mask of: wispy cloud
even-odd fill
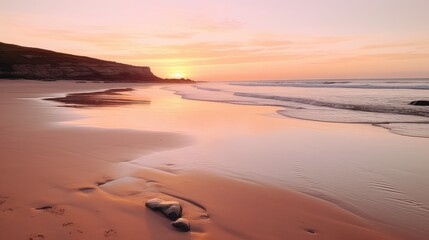
[[[409,47],[414,48],[425,47],[429,47],[429,41],[424,42],[420,41],[421,42],[393,42],[385,43],[371,44],[363,46],[362,49],[378,49],[397,48],[405,48]]]
[[[341,57],[336,56],[329,60],[324,63],[336,64],[340,63],[359,62],[376,62],[397,61],[420,60],[429,60],[429,53],[422,53],[402,52],[394,52],[390,53],[367,54],[357,54],[349,56],[345,56]]]
[[[272,64],[278,66],[300,66],[305,69],[322,69],[322,66],[367,65],[371,62],[375,65],[386,65],[390,62],[429,60],[429,52],[424,49],[429,46],[427,42],[397,42],[365,41],[359,36],[296,35],[273,33],[247,33],[241,30],[243,24],[234,20],[210,20],[205,19],[197,23],[193,22],[192,26],[184,32],[181,27],[174,31],[155,31],[145,32],[126,29],[113,31],[107,27],[99,26],[87,27],[83,29],[54,29],[31,27],[21,27],[31,36],[45,39],[84,44],[96,49],[90,56],[138,65],[148,65],[157,69],[169,69],[179,66],[190,68],[195,67],[234,66],[242,69],[247,64]],[[69,53],[88,55],[86,51]],[[232,33],[232,37],[218,37]],[[424,48],[422,50],[413,52],[417,47]]]

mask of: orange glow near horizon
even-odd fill
[[[160,70],[154,69],[151,70],[156,74],[163,75],[167,77],[168,78],[173,78],[178,79],[183,78],[187,78],[189,74],[190,69],[180,66],[173,66],[175,67],[170,67],[163,69],[158,69]]]
[[[189,78],[197,80],[265,80],[327,78],[429,77],[429,15],[425,13],[429,6],[429,1],[421,0],[400,1],[380,0],[345,1],[341,0],[308,0],[304,1],[290,0],[247,1],[243,0],[230,1],[222,0],[210,3],[193,0],[166,0],[161,4],[155,0],[138,1],[134,0],[114,1],[101,0],[64,2],[51,0],[42,0],[34,4],[21,0],[5,0],[0,3],[0,41],[21,45],[92,57],[141,66],[149,66],[156,75],[167,78]]]
[[[174,78],[175,78],[179,79],[184,77],[185,76],[181,73],[178,72],[174,73]]]

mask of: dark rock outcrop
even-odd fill
[[[147,200],[145,204],[146,206],[147,207],[155,211],[160,210],[165,216],[171,220],[173,220],[172,225],[174,227],[178,230],[181,231],[186,232],[190,231],[190,224],[188,220],[184,218],[182,218],[182,208],[179,202],[177,201],[166,201],[162,199],[156,198],[152,198],[154,199]]]
[[[180,218],[170,224],[178,230],[181,231],[186,232],[190,231],[190,224],[188,220],[183,218]]]
[[[188,83],[193,81],[186,79],[163,79],[156,76],[152,73],[149,67],[134,66],[110,61],[106,61],[93,58],[62,53],[42,49],[25,47],[0,42],[0,78],[11,79],[57,80],[96,80],[116,82],[159,82]]]
[[[182,209],[180,203],[176,201],[164,201],[166,202],[161,202],[160,206],[159,206],[164,215],[171,220],[176,220],[180,218],[182,214]]]
[[[429,100],[416,100],[418,101],[413,101],[409,103],[410,105],[421,106],[429,106]]]
[[[151,199],[147,201],[146,200],[145,206],[153,210],[159,210],[160,208],[160,204],[165,201],[163,200],[158,198],[155,198]]]
[[[176,220],[182,216],[182,208],[179,202],[177,201],[166,201],[162,199],[156,198],[155,198],[147,201],[146,201],[145,205],[153,210],[160,210],[165,216],[171,220]]]

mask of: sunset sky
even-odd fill
[[[150,66],[155,74],[162,77],[186,77],[198,80],[261,80],[327,78],[413,77],[429,77],[429,0],[361,0],[357,1],[333,0],[222,0],[211,1],[191,0],[85,0],[64,1],[52,0],[0,0],[0,42],[36,47],[137,65]]]

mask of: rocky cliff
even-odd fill
[[[91,80],[104,81],[127,82],[191,82],[190,80],[184,79],[163,79],[156,76],[152,73],[149,67],[142,67],[101,60],[93,58],[62,53],[41,49],[25,47],[0,42],[0,78],[9,79],[26,79],[49,80]]]

